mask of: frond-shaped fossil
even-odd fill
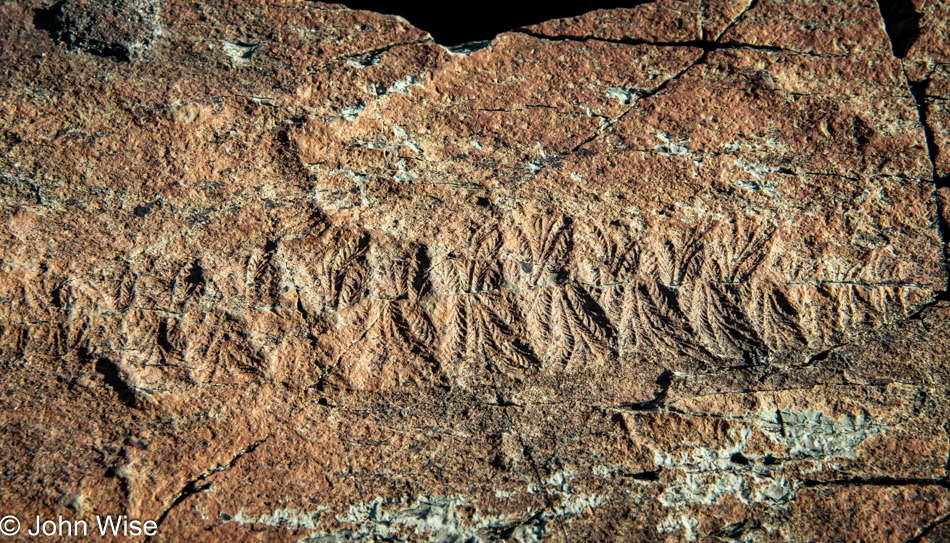
[[[720,276],[718,268],[714,262],[707,260],[704,264],[700,279],[690,284],[681,291],[685,294],[680,299],[685,310],[691,327],[698,340],[706,350],[715,356],[730,358],[741,358],[744,352],[758,352],[760,344],[747,318],[732,298],[715,279]]]
[[[424,280],[422,263],[418,257],[418,248],[404,248],[397,246],[382,246],[373,244],[371,254],[371,264],[374,295],[382,299],[418,299],[421,284]]]
[[[639,250],[636,243],[625,230],[618,227],[605,227],[595,224],[588,227],[588,231],[586,237],[588,241],[580,251],[583,255],[578,264],[578,279],[586,284],[594,286],[602,286],[630,280],[636,273],[639,261]]]
[[[697,342],[691,337],[688,321],[679,306],[676,294],[660,283],[648,280],[641,280],[636,282],[616,284],[605,288],[601,294],[601,303],[617,330],[617,346],[621,356],[636,352],[647,354],[663,351],[675,353],[696,354],[698,350]]]
[[[502,280],[502,273],[500,264],[496,261],[488,260],[473,260],[462,258],[450,258],[444,260],[433,267],[430,271],[430,278],[437,293],[449,296],[464,293],[476,293],[486,291],[493,291],[500,288]]]
[[[584,290],[576,284],[567,284],[562,287],[540,287],[529,293],[527,301],[528,307],[526,321],[532,347],[544,366],[572,370],[604,364],[612,354],[607,340],[613,333],[599,311],[598,307]]]
[[[699,273],[705,260],[703,239],[705,232],[694,229],[686,234],[681,241],[663,240],[655,240],[646,244],[640,254],[638,274],[645,279],[657,281],[669,287],[676,287],[699,280]]]
[[[799,326],[799,317],[798,310],[782,291],[769,281],[762,280],[756,282],[747,288],[745,295],[750,300],[748,312],[751,322],[755,328],[758,336],[764,341],[770,352],[777,353],[787,352],[807,346],[807,342]]]
[[[447,296],[440,300],[435,316],[441,335],[439,350],[440,358],[446,361],[455,360],[474,360],[492,358],[511,366],[523,367],[530,363],[531,355],[524,347],[514,306],[506,296],[496,292],[481,292],[483,293]]]
[[[184,356],[184,361],[193,382],[206,383],[221,380],[227,381],[239,376],[262,374],[265,369],[264,361],[255,351],[245,338],[246,334],[239,323],[230,317],[218,312],[201,313],[197,311],[190,312],[183,323],[183,332],[188,341]]]
[[[723,227],[718,230],[715,243],[709,244],[709,249],[706,254],[706,258],[716,261],[720,274],[720,281],[730,283],[736,283],[748,281],[752,275],[769,257],[769,252],[767,248],[772,240],[774,228],[768,227],[757,227],[741,220]]]
[[[329,310],[336,310],[356,303],[365,295],[369,271],[365,258],[368,248],[368,236],[343,229],[329,228],[319,234],[281,243],[280,256],[294,272],[294,280],[309,311],[319,313]]]
[[[439,371],[431,352],[436,342],[435,331],[426,313],[418,303],[409,300],[365,299],[359,303],[341,310],[337,314],[339,321],[333,336],[329,338],[335,361],[333,365],[352,387],[362,389],[377,389],[434,379]]]
[[[280,272],[274,260],[274,249],[256,250],[248,257],[245,276],[246,280],[246,295],[247,303],[252,306],[271,306],[277,303],[279,295]]]
[[[566,259],[571,247],[571,220],[563,215],[555,214],[545,214],[530,218],[525,218],[520,226],[515,226],[512,230],[512,258],[522,264],[525,282],[529,287],[538,286],[551,272],[556,272],[564,268]]]
[[[189,302],[199,299],[205,292],[206,283],[200,263],[197,260],[192,263],[181,266],[179,272],[174,281],[172,291],[172,304],[178,307],[182,306]],[[260,278],[255,277],[255,280]]]
[[[117,309],[126,309],[132,304],[135,296],[136,275],[128,266],[123,266],[119,272],[118,279],[112,291],[113,306]]]

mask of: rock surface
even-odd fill
[[[448,50],[399,17],[310,2],[67,2],[53,6],[11,1],[0,6],[0,184],[0,430],[0,512],[23,520],[125,515],[159,524],[153,541],[687,541],[942,540],[950,524],[947,264],[948,88],[947,3],[919,1],[920,33],[902,57],[875,2],[659,0],[630,9],[602,10],[514,30],[486,44]]]

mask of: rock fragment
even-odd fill
[[[48,10],[47,16],[53,18],[54,31],[57,37],[68,45],[97,55],[127,60],[137,60],[149,55],[162,33],[161,18],[162,2],[158,0],[119,0],[115,2],[95,0],[63,0]]]

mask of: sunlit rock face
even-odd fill
[[[36,516],[89,521],[108,514],[157,523],[156,541],[277,539],[319,541],[774,540],[939,538],[947,509],[947,365],[946,164],[947,10],[939,5],[882,6],[862,1],[654,2],[523,25],[484,41],[445,47],[405,18],[321,3],[66,2],[53,5],[23,2],[0,6],[0,148],[0,344],[1,510],[33,527]]]

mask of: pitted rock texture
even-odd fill
[[[866,2],[655,2],[628,9],[602,10],[514,30],[480,46],[447,50],[402,18],[319,3],[68,2],[54,6],[12,2],[0,7],[2,49],[0,283],[1,512],[25,519],[123,514],[159,522],[159,540],[451,541],[708,540],[923,540],[941,535],[948,513],[947,281],[945,160],[947,129],[940,121],[940,73],[947,15],[943,3],[921,3],[921,34],[899,59],[877,4]],[[47,28],[51,12],[65,29]]]
[[[34,18],[35,27],[47,24],[54,35],[63,42],[98,55],[111,56],[123,59],[139,59],[147,55],[157,39],[161,36],[161,4],[155,0],[128,0],[108,3],[66,0],[44,10],[39,10],[38,18]]]
[[[950,50],[944,38],[947,34],[950,17],[950,7],[944,2],[922,2],[917,11],[920,15],[920,30],[919,35],[910,48],[905,59],[905,67],[909,79],[915,87],[920,105],[922,119],[929,129],[931,152],[934,157],[935,174],[945,187],[950,179],[950,113],[947,104],[950,99]]]

